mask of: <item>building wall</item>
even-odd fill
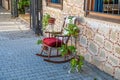
[[[6,10],[10,10],[10,4],[11,0],[2,0],[2,5]]]
[[[95,65],[100,69],[120,80],[120,75],[119,77],[120,71],[120,24],[110,22],[99,20],[94,19],[90,18],[84,17],[84,13],[83,9],[84,5],[84,0],[63,0],[63,10],[57,9],[50,7],[46,6],[46,0],[44,0],[43,3],[43,12],[45,13],[49,13],[52,17],[56,18],[56,22],[55,26],[56,30],[60,30],[62,23],[63,25],[63,20],[65,16],[70,16],[68,15],[83,17],[85,21],[85,24],[83,25],[78,25],[81,31],[80,34],[78,45],[79,50],[79,54],[85,55],[84,56],[86,61],[87,61]]]

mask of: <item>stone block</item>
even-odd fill
[[[104,62],[105,64],[105,59],[101,57],[95,56],[92,58],[92,64],[96,65],[100,70],[103,70]]]
[[[80,34],[82,34],[83,36],[84,26],[80,25],[77,26],[80,28]]]
[[[109,35],[110,29],[107,25],[103,24],[105,25],[100,26],[98,30],[99,33],[103,35],[107,38],[109,38]]]
[[[112,65],[113,66],[119,66],[119,64],[120,60],[116,57],[113,55],[109,55],[108,58],[108,63],[109,61]]]
[[[115,45],[115,50],[114,48],[115,52],[116,53],[120,55],[120,46],[119,45]]]
[[[116,31],[111,31],[110,36],[110,40],[113,42],[117,42],[118,34],[118,32]]]
[[[81,36],[80,39],[80,44],[85,47],[87,47],[87,38],[85,36]]]
[[[120,80],[120,68],[116,68],[115,71],[115,78],[119,80]]]
[[[112,45],[113,45],[110,41],[106,40],[105,43],[105,49],[109,50],[107,51],[112,51]]]
[[[101,57],[105,59],[106,59],[107,55],[106,56],[106,51],[104,49],[100,49],[99,57]]]
[[[86,34],[87,38],[92,39],[93,39],[94,35],[94,33],[91,29],[87,29]]]
[[[119,38],[118,42],[120,45],[120,31],[119,34]]]
[[[84,27],[83,31],[83,35],[86,35],[87,37],[86,32],[86,27]]]
[[[90,41],[88,45],[88,49],[93,55],[97,55],[98,53],[98,47],[94,42]]]
[[[92,56],[91,54],[87,53],[83,55],[85,56],[84,57],[86,61],[91,62]]]
[[[78,53],[79,56],[80,54],[83,55],[87,53],[87,49],[81,46],[80,45],[77,49]]]
[[[112,76],[114,76],[114,68],[113,68],[111,64],[110,66],[110,64],[106,62],[104,66],[103,65],[103,69],[104,71]]]
[[[101,46],[105,45],[104,44],[104,37],[100,35],[96,34],[95,37],[95,41]]]

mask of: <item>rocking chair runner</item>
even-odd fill
[[[66,32],[63,33],[64,27],[66,27],[69,22],[68,18],[65,18],[63,25],[63,27],[61,31],[59,32],[48,32],[48,31],[44,33],[48,33],[49,35],[49,37],[43,39],[42,49],[40,54],[35,54],[38,56],[44,57],[45,58],[44,61],[55,63],[62,63],[70,61],[72,57],[67,55],[65,56],[63,60],[50,60],[53,59],[55,57],[61,57],[61,55],[59,53],[58,48],[60,47],[64,44],[66,44],[67,45],[70,38],[70,36],[65,36],[61,34],[66,34],[64,33]],[[76,18],[75,17],[71,18],[74,20],[71,22],[75,24],[76,20]],[[54,50],[56,50],[56,53],[54,54],[52,54]]]

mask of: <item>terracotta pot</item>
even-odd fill
[[[47,21],[51,24],[55,24],[55,18],[51,18]]]

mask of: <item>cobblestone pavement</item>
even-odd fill
[[[61,64],[54,64],[45,62],[41,57],[36,57],[38,56],[34,55],[40,51],[40,46],[36,45],[36,41],[38,40],[38,37],[35,37],[34,32],[31,31],[26,24],[22,23],[19,19],[10,19],[10,14],[3,14],[5,15],[0,14],[0,80],[94,80],[94,78],[97,78],[97,80],[115,80],[110,76],[108,75],[103,72],[99,71],[97,68],[92,65],[85,62],[85,64],[83,68],[81,73],[74,73],[68,74],[69,67],[69,63]],[[65,69],[64,66],[67,66]],[[5,16],[7,17],[4,17]]]

